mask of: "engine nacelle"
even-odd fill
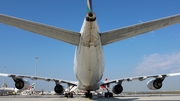
[[[162,84],[163,80],[161,79],[152,79],[147,82],[147,87],[152,90],[157,90],[161,88],[162,86]]]
[[[30,84],[28,80],[18,79],[16,79],[15,82],[15,87],[18,89],[25,90],[29,88]]]
[[[112,93],[119,94],[123,91],[123,87],[119,84],[118,84],[114,86],[112,90],[114,92]]]
[[[59,94],[63,94],[64,93],[64,89],[62,85],[58,84],[54,87],[54,91]]]

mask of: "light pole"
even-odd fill
[[[5,78],[3,76],[3,87],[5,87]],[[5,69],[6,69],[6,65],[4,68],[4,74],[6,72]]]
[[[40,57],[36,57],[35,60],[36,60],[35,69],[35,76],[37,76],[37,72],[38,62],[38,58]],[[37,86],[37,81],[35,79],[35,90]]]

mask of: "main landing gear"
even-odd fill
[[[73,93],[71,92],[67,93],[65,93],[64,97],[71,98],[73,98]]]
[[[66,93],[65,93],[64,97],[71,98],[73,98],[73,92],[69,92],[72,90],[71,89],[75,86],[73,85],[68,84],[68,92]]]
[[[109,84],[107,89],[105,86],[105,88],[107,91],[104,95],[105,98],[109,98],[113,97],[113,93],[111,91],[110,93],[108,87],[109,89]]]
[[[106,92],[104,95],[105,98],[109,98],[108,97],[110,98],[113,97],[113,93],[111,92]]]
[[[92,98],[92,93],[89,92],[91,91],[87,91],[85,94],[85,97],[88,98]]]

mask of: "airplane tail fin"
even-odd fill
[[[103,88],[101,89],[105,89],[105,85],[103,85],[99,87]],[[107,78],[103,81],[107,81],[109,79]]]
[[[96,20],[96,17],[92,10],[92,0],[87,0],[87,10],[86,21],[91,21],[89,22],[94,21]]]
[[[30,90],[35,88],[35,83],[34,83],[27,89]]]
[[[35,88],[35,84],[34,82],[31,86],[34,88]]]
[[[87,12],[92,12],[92,0],[87,0]]]

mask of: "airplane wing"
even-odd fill
[[[128,81],[129,82],[135,80],[137,80],[142,81],[147,79],[148,78],[153,78],[157,79],[158,78],[165,79],[167,77],[176,76],[180,75],[180,73],[172,73],[168,74],[162,74],[158,75],[160,74],[154,75],[140,76],[134,77],[122,78],[113,80],[105,81],[102,82],[101,85],[107,85],[113,83],[120,83],[120,84],[124,81]]]
[[[50,37],[54,39],[61,40],[61,41],[69,43],[77,46],[79,43],[80,37],[80,33],[75,32],[59,28],[53,27],[54,26],[50,26],[43,24],[42,24],[35,22],[30,21],[22,19],[9,16],[1,14],[0,15],[0,22],[5,24],[9,25],[25,30],[35,33],[40,34],[45,36]]]
[[[101,33],[100,36],[101,34],[101,39],[102,45],[105,45],[118,41],[128,38],[138,35],[148,32],[164,27],[174,24],[179,23],[180,21],[180,14],[176,15],[168,17],[155,20],[143,23],[130,26],[129,26],[122,28],[109,31]]]
[[[13,79],[19,79],[28,78],[32,80],[40,80],[49,81],[47,82],[51,81],[55,82],[57,84],[64,83],[72,85],[77,86],[77,82],[75,81],[71,81],[59,79],[46,77],[30,76],[26,75],[22,75],[12,74],[0,73],[0,76],[9,77],[11,77]]]

